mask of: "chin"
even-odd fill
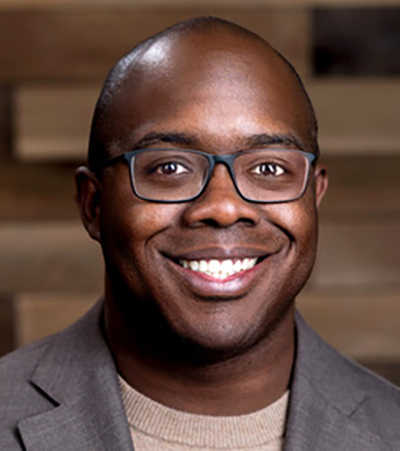
[[[194,327],[191,321],[186,322],[187,326],[183,327],[182,323],[177,327],[173,327],[174,333],[180,342],[187,359],[194,363],[215,363],[228,360],[247,353],[252,353],[258,349],[258,344],[264,344],[269,341],[274,333],[284,321],[293,321],[294,302],[290,301],[285,305],[280,303],[267,311],[255,313],[251,315],[242,314],[235,317],[229,316],[215,315],[196,322]]]

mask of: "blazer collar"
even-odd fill
[[[133,450],[129,429],[120,394],[115,366],[100,329],[99,325],[103,304],[99,302],[93,309],[78,322],[52,339],[32,375],[31,383],[46,396],[55,407],[42,414],[19,421],[19,430],[23,441],[27,449],[47,451],[59,449],[75,451],[82,450]]]
[[[32,375],[31,383],[46,396],[54,407],[43,413],[20,421],[18,425],[22,439],[27,450],[52,451],[59,448],[65,451],[109,450],[133,450],[130,432],[120,394],[116,368],[99,326],[103,302],[99,302],[92,310],[73,326],[49,340],[47,348]],[[357,412],[367,397],[358,380],[357,375],[347,360],[322,341],[305,323],[299,314],[296,319],[297,331],[297,351],[292,384],[285,444],[285,451],[335,451],[340,450],[363,451],[390,450],[389,446],[357,419]]]
[[[357,411],[365,401],[368,395],[362,388],[357,375],[351,363],[323,341],[316,333],[309,328],[298,313],[296,319],[297,342],[296,361],[294,368],[285,444],[285,451],[334,451],[341,450],[362,451],[391,450],[389,446],[381,441],[380,437],[358,420]]]

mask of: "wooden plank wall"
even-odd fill
[[[318,77],[314,75],[311,59],[313,41],[312,22],[315,7],[376,6],[378,1],[280,1],[254,0],[247,2],[223,1],[218,8],[209,3],[181,0],[134,2],[130,1],[2,0],[0,4],[0,122],[0,354],[64,327],[90,307],[102,291],[102,265],[100,249],[86,235],[80,224],[73,200],[73,170],[85,158],[91,113],[103,79],[111,65],[134,45],[152,33],[185,18],[203,14],[225,17],[250,28],[271,41],[300,70],[312,97],[321,123],[321,147],[330,169],[331,187],[322,207],[320,249],[317,265],[309,284],[299,300],[300,309],[313,326],[334,346],[400,384],[400,77]],[[400,6],[397,0],[378,3],[382,5]]]

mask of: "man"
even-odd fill
[[[105,263],[105,299],[70,329],[9,355],[1,361],[1,446],[8,450],[132,450],[198,450],[203,449],[357,451],[400,449],[400,395],[399,390],[339,355],[312,332],[295,312],[294,301],[310,275],[315,259],[317,236],[317,210],[327,186],[326,168],[318,160],[317,127],[311,103],[294,69],[261,38],[231,23],[213,18],[200,18],[181,23],[142,43],[112,69],[96,106],[90,142],[89,166],[77,169],[77,200],[85,229],[102,247]]]

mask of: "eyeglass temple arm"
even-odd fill
[[[93,166],[93,171],[96,173],[100,172],[105,168],[113,165],[117,163],[126,159],[126,158],[125,154],[121,154],[121,155],[107,159],[103,161],[98,162],[97,164]]]

